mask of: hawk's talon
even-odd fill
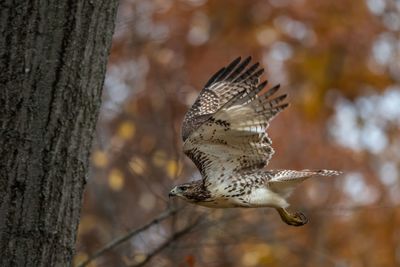
[[[293,217],[296,222],[295,224],[290,224],[296,226],[300,226],[304,225],[308,223],[308,218],[301,212],[295,212],[293,215]]]
[[[308,221],[307,217],[301,212],[299,212],[291,213],[285,209],[281,208],[278,208],[277,210],[282,220],[289,225],[294,226],[300,226],[305,225]]]

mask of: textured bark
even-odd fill
[[[4,0],[0,5],[0,108],[0,266],[69,266],[73,256],[83,190],[88,168],[89,153],[100,104],[100,99],[114,23],[117,0],[100,0],[18,1]]]

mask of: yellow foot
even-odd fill
[[[296,226],[301,226],[307,223],[308,221],[307,217],[303,214],[304,213],[298,212],[292,213],[282,208],[278,208],[275,210],[277,210],[282,220],[289,225]]]

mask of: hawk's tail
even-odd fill
[[[324,169],[320,170],[303,170],[299,171],[291,170],[282,170],[272,171],[272,177],[268,182],[268,184],[272,190],[277,192],[285,197],[289,196],[295,187],[301,182],[311,177],[316,176],[336,176],[342,174],[342,172],[334,170],[327,170]]]
[[[299,171],[293,170],[281,170],[273,171],[273,178],[271,178],[270,182],[287,182],[295,180],[303,180],[313,176],[319,175],[320,176],[336,176],[342,174],[342,172],[334,170],[328,170],[324,169],[320,170],[310,170],[307,169]]]

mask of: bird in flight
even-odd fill
[[[258,62],[250,66],[251,56],[243,60],[239,57],[213,75],[203,88],[195,102],[185,116],[182,127],[183,151],[195,164],[202,175],[202,179],[186,183],[176,186],[170,191],[169,196],[177,196],[191,203],[213,208],[225,208],[240,207],[247,208],[270,207],[275,208],[284,222],[290,225],[299,226],[306,224],[308,220],[302,212],[291,212],[287,210],[289,205],[287,199],[297,184],[313,176],[338,176],[340,172],[332,170],[268,170],[264,168],[268,163],[274,152],[271,146],[271,141],[266,132],[269,123],[278,113],[286,108],[288,104],[284,102],[286,94],[275,97],[273,95],[279,90],[279,85],[275,86],[268,90],[263,90],[268,81],[260,82],[260,77],[263,71]]]

